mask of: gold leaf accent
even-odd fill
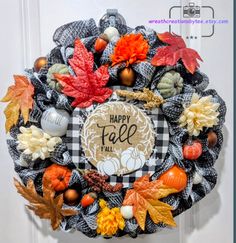
[[[117,95],[118,95],[122,97],[126,97],[127,99],[143,101],[147,103],[145,105],[144,103],[144,108],[147,109],[152,109],[158,107],[162,104],[164,103],[164,99],[160,96],[157,95],[153,92],[147,88],[144,88],[143,91],[136,91],[138,92],[123,90],[118,90],[116,91]]]

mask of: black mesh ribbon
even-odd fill
[[[214,168],[215,162],[219,155],[223,142],[222,127],[225,119],[226,107],[224,102],[220,97],[215,90],[206,90],[209,82],[208,77],[198,70],[193,74],[188,73],[180,61],[175,66],[159,67],[155,67],[150,64],[150,61],[155,54],[157,48],[163,45],[159,40],[154,30],[140,26],[133,29],[119,24],[117,28],[121,34],[132,33],[141,33],[148,41],[150,47],[147,60],[139,63],[132,66],[137,74],[137,78],[134,89],[140,89],[147,87],[154,89],[162,76],[170,70],[174,70],[180,73],[184,80],[184,87],[181,94],[168,98],[161,108],[169,125],[170,139],[168,151],[164,161],[152,177],[153,180],[158,179],[161,174],[170,168],[175,164],[185,169],[188,175],[188,183],[186,188],[181,192],[164,198],[163,201],[172,205],[174,217],[186,210],[201,199],[214,188],[217,178],[217,174]],[[46,76],[49,67],[56,63],[68,64],[68,59],[72,57],[74,50],[74,42],[76,38],[80,38],[90,52],[95,53],[93,47],[96,39],[106,26],[104,26],[99,29],[93,19],[73,22],[59,27],[54,34],[53,39],[57,45],[48,55],[48,64],[37,74],[30,70],[26,70],[26,74],[35,88],[34,105],[30,115],[30,120],[26,126],[34,125],[40,127],[40,119],[44,111],[50,107],[54,107],[72,112],[71,104],[72,100],[64,95],[52,89],[47,85]],[[190,103],[192,95],[195,91],[201,96],[212,95],[214,101],[220,104],[219,111],[219,124],[212,129],[216,132],[218,138],[217,145],[213,148],[208,148],[207,143],[207,135],[208,129],[204,129],[198,138],[203,143],[203,153],[197,160],[191,161],[187,161],[183,159],[182,146],[188,137],[187,130],[179,127],[178,120],[183,110],[183,104]],[[19,134],[19,127],[24,124],[21,118],[18,125],[12,128],[10,133],[12,138],[7,140],[9,151],[11,156],[14,161],[15,170],[26,185],[27,179],[33,179],[37,192],[42,192],[42,176],[45,170],[52,162],[62,165],[66,165],[72,169],[72,174],[69,186],[77,186],[81,188],[82,195],[88,192],[87,184],[82,175],[75,168],[67,147],[67,138],[63,137],[63,143],[57,146],[50,159],[44,161],[38,160],[33,162],[27,157],[22,158],[29,164],[23,167],[20,161],[23,155],[17,149],[17,134]],[[96,230],[96,215],[100,211],[97,199],[92,205],[85,209],[80,206],[72,207],[80,212],[78,215],[64,218],[61,224],[61,229],[65,231],[79,230],[89,237],[94,237],[97,235]],[[135,237],[140,233],[152,233],[166,226],[161,224],[155,225],[147,215],[145,232],[140,229],[135,219],[126,220],[125,227],[122,232],[118,232],[116,236],[121,236],[128,233],[131,237]],[[125,192],[125,190],[115,193],[103,192],[102,196],[108,203],[110,207],[121,207]],[[114,49],[116,42],[110,42],[100,57],[95,55],[95,68],[106,63],[111,63],[110,56]],[[124,63],[109,68],[111,83],[116,83],[118,79],[118,72],[124,67]],[[203,182],[193,186],[193,176],[196,171],[203,176]],[[72,75],[73,70],[69,69]]]

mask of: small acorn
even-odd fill
[[[89,193],[84,195],[81,200],[80,203],[83,208],[87,207],[92,204],[94,203],[94,202],[97,198],[97,194],[93,192],[91,192]]]
[[[103,34],[99,36],[96,41],[94,47],[96,52],[102,52],[106,47],[109,41],[107,35],[105,34]]]
[[[210,131],[207,135],[208,146],[209,148],[213,148],[217,143],[218,140],[217,135],[214,131]]]
[[[120,82],[122,85],[130,87],[133,86],[134,83],[136,78],[136,75],[133,69],[129,67],[128,67],[124,68],[124,69],[120,71],[119,76]]]
[[[79,197],[79,193],[74,189],[67,189],[64,193],[64,200],[66,204],[71,205],[76,205],[74,204],[78,203]]]
[[[119,32],[115,27],[109,26],[111,27],[106,28],[104,32],[104,34],[106,34],[108,38],[109,41],[112,41],[112,39],[120,36]]]
[[[36,59],[34,63],[34,70],[35,72],[39,72],[41,68],[45,66],[47,63],[47,58],[45,57],[40,57]]]

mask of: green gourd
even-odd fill
[[[54,74],[69,74],[69,70],[67,66],[68,65],[57,63],[56,63],[48,69],[47,77],[47,81],[49,85],[49,87],[58,91],[59,92],[61,92],[62,87],[54,77]]]
[[[178,94],[182,91],[183,87],[183,79],[178,72],[172,71],[168,71],[170,72],[166,72],[161,78],[158,84],[157,83],[157,88],[162,96],[164,98],[168,98],[174,96]]]

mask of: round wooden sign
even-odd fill
[[[141,168],[149,158],[153,150],[155,140],[153,126],[149,117],[136,106],[122,102],[109,102],[99,106],[90,114],[83,127],[81,135],[82,143],[82,147],[86,157],[102,174],[113,175],[113,174],[120,175],[129,173]]]

